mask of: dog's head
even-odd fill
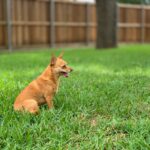
[[[50,65],[53,70],[53,71],[57,76],[61,76],[68,77],[69,73],[73,71],[73,69],[72,68],[68,66],[67,62],[64,60],[63,59],[63,53],[62,53],[58,56],[60,57],[56,57],[53,55],[50,62]]]

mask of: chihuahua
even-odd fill
[[[33,114],[37,114],[39,111],[39,106],[46,103],[47,104],[49,109],[53,107],[53,97],[58,90],[59,84],[59,80],[60,76],[68,77],[68,74],[73,71],[73,69],[67,65],[67,62],[63,60],[63,53],[58,57],[52,56],[50,63],[41,75],[34,80],[19,94],[14,103],[14,110],[19,111],[26,111]]]

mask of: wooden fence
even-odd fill
[[[36,46],[54,46],[57,44],[62,44],[82,43],[86,44],[90,43],[95,42],[96,38],[96,9],[94,4],[81,3],[73,2],[68,2],[49,0],[0,0],[0,48],[18,48]],[[150,42],[150,6],[142,5],[136,5],[118,4],[118,42],[137,42],[139,43]]]

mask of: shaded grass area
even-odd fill
[[[51,149],[79,149],[83,150],[88,149],[150,149],[150,73],[150,45],[131,45],[127,46],[122,46],[117,49],[98,51],[89,48],[85,49],[67,50],[64,57],[75,70],[70,76],[69,78],[61,78],[60,90],[54,99],[55,108],[52,110],[48,110],[46,106],[42,106],[39,116],[34,116],[27,114],[21,114],[13,111],[13,103],[15,98],[26,85],[42,72],[49,62],[49,58],[50,52],[47,50],[35,52],[28,52],[8,54],[1,54],[0,57],[0,149],[40,149],[44,150]]]

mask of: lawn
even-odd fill
[[[110,150],[120,150],[124,149],[131,150],[150,149],[150,45],[130,45],[126,46],[120,46],[118,49],[114,49],[98,51],[89,48],[87,49],[66,50],[64,59],[68,61],[70,66],[74,67],[74,71],[69,78],[61,78],[60,90],[54,99],[54,109],[48,110],[47,106],[42,106],[40,109],[40,114],[35,116],[25,113],[21,114],[13,111],[13,103],[16,97],[25,86],[42,72],[49,62],[50,51],[46,50],[41,51],[17,52],[10,54],[4,53],[0,55],[0,149],[17,150],[49,150],[99,150],[103,149]],[[59,51],[55,52],[58,56]]]

